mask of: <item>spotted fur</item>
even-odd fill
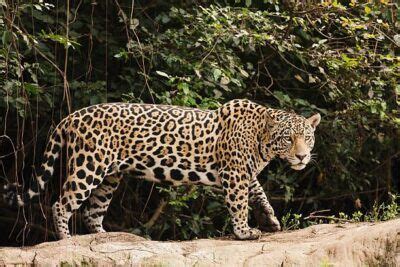
[[[54,164],[63,146],[67,146],[67,167],[68,175],[59,198],[53,206],[53,214],[57,235],[61,238],[70,237],[68,222],[73,212],[84,203],[84,220],[90,232],[104,232],[102,222],[113,195],[119,184],[123,174],[129,172],[136,178],[178,186],[184,184],[201,184],[222,187],[227,207],[232,220],[235,235],[240,239],[253,239],[259,237],[261,231],[248,227],[248,204],[258,204],[263,210],[272,229],[279,230],[280,226],[273,209],[256,177],[261,170],[276,156],[287,159],[293,168],[298,170],[304,168],[311,158],[310,152],[314,144],[314,131],[320,120],[319,113],[307,119],[296,114],[264,107],[247,100],[232,100],[214,111],[162,105],[134,104],[118,103],[97,105],[78,110],[61,121],[50,138],[37,179],[37,184],[32,184],[29,190],[21,196],[13,194],[15,187],[9,186],[8,199],[22,206],[43,191],[54,171]]]

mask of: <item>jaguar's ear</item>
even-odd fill
[[[275,115],[267,114],[266,119],[266,127],[265,131],[266,137],[268,140],[270,139],[272,134],[277,131],[277,130],[279,126],[279,122]]]
[[[266,115],[266,119],[269,124],[274,124],[279,123],[279,116],[272,111],[273,112],[267,112]],[[271,108],[270,110],[272,110]]]
[[[272,115],[267,113],[266,116],[266,122],[267,132],[272,133],[274,129],[277,124],[277,120],[275,116]]]
[[[321,117],[319,113],[312,115],[311,117],[307,118],[307,120],[313,128],[315,130],[316,128],[319,124],[321,120]]]

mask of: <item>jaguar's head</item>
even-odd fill
[[[318,113],[308,118],[303,117],[295,114],[282,111],[279,111],[279,114],[275,114],[271,134],[272,139],[271,148],[275,155],[278,155],[280,158],[285,159],[290,163],[292,169],[297,170],[302,170],[310,161],[312,157],[311,152],[314,146],[315,139],[314,136],[314,132],[319,123],[320,123],[321,117]]]

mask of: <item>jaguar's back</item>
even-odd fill
[[[217,181],[216,172],[215,144],[218,136],[218,118],[216,112],[196,109],[159,105],[116,103],[118,104],[104,104],[90,107],[74,113],[66,120],[64,128],[68,129],[66,134],[71,139],[68,143],[70,157],[70,166],[76,173],[84,171],[81,176],[87,176],[87,167],[80,162],[88,163],[95,159],[106,175],[130,171],[135,177],[177,185],[188,182],[197,183],[213,184]]]

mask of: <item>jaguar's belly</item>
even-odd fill
[[[156,166],[152,169],[147,169],[139,171],[135,170],[131,172],[135,178],[142,179],[153,182],[168,184],[175,186],[183,185],[188,184],[192,184],[215,185],[220,186],[221,182],[219,178],[216,170],[212,170],[200,171],[194,169],[184,170],[176,168],[167,168],[164,166]]]
[[[221,184],[218,174],[218,163],[215,154],[215,143],[203,145],[200,151],[200,145],[194,145],[179,139],[178,146],[154,146],[149,148],[145,146],[134,154],[124,159],[117,168],[118,171],[127,172],[131,173],[134,177],[155,182],[165,183],[173,185],[192,184],[217,185]]]

